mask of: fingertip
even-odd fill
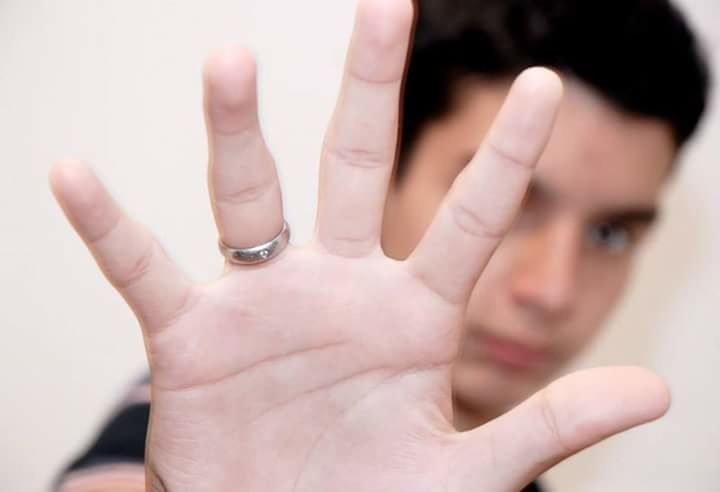
[[[668,384],[657,376],[660,383],[659,387],[658,408],[658,418],[663,417],[672,407],[673,402],[673,398],[672,391]]]
[[[547,389],[561,400],[572,396],[573,402],[567,402],[567,408],[576,408],[572,415],[584,415],[583,424],[593,427],[599,424],[600,433],[614,433],[638,425],[656,420],[665,415],[670,406],[671,398],[668,387],[660,377],[648,369],[634,366],[618,366],[597,368],[580,371],[564,377],[550,385]],[[592,392],[586,390],[592,388]]]
[[[222,46],[211,51],[207,58],[203,67],[203,71],[209,75],[213,74],[218,70],[230,68],[242,68],[245,72],[252,71],[256,66],[255,56],[248,46],[235,42],[230,42]]]
[[[658,419],[664,416],[670,409],[672,402],[672,395],[669,386],[660,376],[648,369],[640,367],[622,367],[617,369],[624,371],[625,377],[631,377],[634,388],[629,388],[628,392],[634,395],[642,395],[645,404],[646,420],[650,421]]]
[[[658,375],[652,371],[646,368],[637,366],[618,366],[597,369],[597,371],[603,371],[605,376],[606,384],[611,385],[615,381],[622,381],[623,384],[619,386],[622,390],[628,399],[639,398],[646,404],[646,408],[648,413],[648,417],[658,418],[668,411],[671,403],[671,396],[669,388],[663,379]]]
[[[67,157],[59,159],[52,164],[48,174],[48,181],[52,191],[56,196],[59,194],[65,195],[69,190],[81,187],[81,183],[87,179],[87,176],[93,174],[87,164],[76,158]]]
[[[255,93],[257,66],[255,57],[248,47],[235,43],[231,43],[212,51],[206,60],[202,70],[204,84],[211,97],[211,103],[215,106],[230,108],[244,107],[255,102]]]
[[[397,37],[408,31],[414,20],[415,9],[412,0],[359,0],[357,8],[357,24],[373,31],[375,41],[379,44],[383,44],[390,45],[397,41]]]
[[[85,238],[94,231],[96,222],[116,217],[118,210],[109,194],[90,166],[83,161],[73,158],[65,158],[57,161],[53,164],[49,172],[49,181],[52,192],[65,215],[79,233]]]
[[[521,91],[534,100],[546,101],[553,106],[558,106],[562,100],[564,95],[564,84],[560,75],[555,71],[545,67],[541,67],[537,66],[526,69],[516,78],[514,85],[514,90]]]
[[[397,81],[402,77],[410,41],[410,35],[414,21],[414,9],[412,0],[361,0],[357,6],[353,43],[357,47],[351,61],[351,71],[360,78],[374,82],[386,82]]]

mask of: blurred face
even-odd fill
[[[676,152],[670,128],[664,122],[631,116],[617,110],[579,82],[566,81],[566,94],[552,138],[539,163],[535,176],[515,225],[499,247],[476,286],[467,307],[466,332],[455,374],[454,387],[459,413],[488,419],[496,416],[542,387],[593,338],[623,291],[638,247],[656,216],[659,197]],[[383,245],[389,255],[400,259],[410,254],[422,236],[453,181],[474,154],[509,88],[509,84],[468,81],[459,90],[455,111],[425,128],[409,157],[407,171],[399,185],[395,185],[388,200]]]

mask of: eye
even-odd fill
[[[632,246],[633,238],[629,227],[621,224],[605,223],[594,225],[589,227],[587,237],[588,242],[590,246],[604,249],[611,253],[616,254],[624,252]]]

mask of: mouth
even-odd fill
[[[534,347],[520,341],[504,337],[483,333],[470,329],[466,339],[466,343],[473,357],[479,360],[488,361],[504,369],[513,371],[530,372],[542,369],[548,363],[548,355],[546,351]]]

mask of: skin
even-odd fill
[[[321,183],[315,239],[308,245],[290,247],[272,261],[253,267],[228,264],[219,279],[205,284],[192,283],[169,259],[149,231],[121,211],[89,167],[75,160],[60,161],[50,172],[50,185],[62,208],[106,276],[135,313],[142,328],[151,375],[151,414],[146,450],[146,490],[201,491],[233,490],[286,492],[396,490],[465,492],[518,490],[559,461],[608,436],[662,416],[670,404],[666,387],[656,376],[640,368],[611,368],[586,371],[560,379],[497,420],[467,433],[453,429],[452,376],[471,292],[497,244],[513,222],[535,165],[549,137],[563,91],[559,78],[545,69],[533,69],[520,75],[480,148],[447,195],[417,248],[404,262],[385,256],[380,243],[386,194],[394,160],[400,90],[413,16],[411,2],[403,0],[362,0],[359,7],[340,98],[328,131],[321,162]],[[219,236],[227,244],[238,246],[263,243],[275,236],[284,218],[276,171],[260,132],[257,115],[254,64],[247,51],[231,47],[212,55],[204,69],[205,105],[210,151],[208,182]],[[436,261],[451,243],[455,253],[442,263]]]
[[[659,201],[676,153],[670,126],[660,120],[625,114],[581,82],[571,79],[566,82],[566,92],[549,144],[540,159],[520,214],[472,291],[466,315],[466,333],[454,376],[456,419],[459,428],[472,428],[498,416],[542,387],[591,341],[622,294],[641,243],[658,215]],[[387,203],[382,246],[391,257],[406,258],[424,234],[444,196],[488,130],[508,91],[509,82],[494,82],[473,78],[459,84],[453,108],[447,115],[427,125],[409,154],[405,175],[393,186]]]

